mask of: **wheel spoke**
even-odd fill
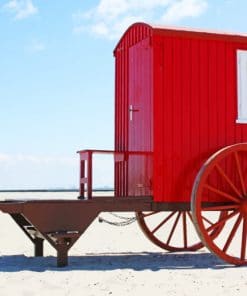
[[[221,226],[223,224],[228,220],[235,216],[235,215],[239,213],[239,211],[235,210],[237,211],[235,211],[232,213],[226,216],[221,219],[216,223],[215,223],[206,229],[207,231],[208,232],[209,232],[217,227]]]
[[[239,226],[242,219],[242,216],[239,214],[238,218],[235,223],[229,236],[223,248],[223,252],[227,252],[228,249],[234,237]]]
[[[228,199],[237,203],[240,203],[240,200],[237,198],[225,192],[221,191],[216,188],[211,186],[208,184],[204,184],[204,187],[215,193]]]
[[[181,213],[183,214],[183,231],[184,243],[184,247],[187,248],[187,227],[186,216],[186,212]]]
[[[162,222],[158,224],[151,232],[153,234],[161,227],[170,219],[175,215],[176,211],[173,212],[169,215],[162,221],[160,221]]]
[[[240,198],[242,198],[242,194],[240,192],[232,182],[223,170],[219,165],[220,164],[216,164],[216,166],[215,166],[220,175],[223,177],[233,190],[237,195]]]
[[[247,231],[247,219],[245,216],[243,219],[243,228],[242,237],[241,252],[241,260],[245,260],[246,252],[246,247]]]
[[[152,215],[154,215],[158,213],[160,213],[160,211],[155,211],[153,212],[145,214],[143,212],[142,215],[144,217],[148,217]]]
[[[136,215],[138,223],[141,228],[146,236],[156,245],[166,250],[174,252],[183,251],[195,251],[203,247],[203,245],[200,240],[194,237],[190,240],[189,240],[188,232],[195,230],[193,225],[190,224],[191,215],[189,211],[174,210],[176,211],[160,212],[160,215],[157,217],[152,215],[157,212],[150,211],[148,212],[137,212]],[[178,240],[173,239],[175,235],[175,231],[182,236],[182,242]],[[152,216],[146,219],[145,215]],[[155,218],[159,218],[160,219],[155,221]],[[186,216],[189,215],[190,219]],[[151,218],[154,217],[154,219]]]
[[[241,167],[240,164],[239,157],[237,152],[234,152],[234,155],[236,163],[237,169],[241,184],[242,190],[244,195],[246,195],[246,190],[244,182],[244,180]]]
[[[202,219],[208,223],[208,224],[213,225],[213,222],[212,222],[204,216],[202,216]]]
[[[179,218],[181,214],[181,212],[178,212],[178,214],[174,224],[171,231],[166,243],[169,244],[173,235],[179,220]]]

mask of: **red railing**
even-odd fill
[[[133,186],[133,184],[128,184],[128,176],[129,172],[125,167],[131,164],[129,162],[130,156],[133,162],[133,156],[136,157],[144,156],[146,160],[150,159],[152,152],[138,151],[131,151],[119,152],[112,150],[83,150],[78,152],[80,156],[80,197],[78,198],[85,199],[92,199],[93,195],[93,154],[103,154],[112,155],[114,163],[113,165],[114,173],[114,195],[121,196],[128,196],[131,191],[133,196],[133,191],[129,190],[129,186]],[[140,171],[139,174],[142,175],[149,170],[146,168],[140,167]],[[152,188],[151,180],[143,182],[149,187]],[[135,184],[139,186],[144,184]],[[123,170],[121,172],[121,166]],[[116,175],[116,171],[118,172]]]
[[[96,154],[104,154],[113,155],[114,157],[114,163],[125,160],[124,159],[124,153],[122,152],[118,152],[111,150],[83,150],[78,152],[80,155],[80,197],[84,199],[90,199],[92,198],[93,186],[93,155]]]

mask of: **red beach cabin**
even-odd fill
[[[157,27],[142,23],[136,23],[127,30],[115,48],[114,53],[116,64],[115,114],[115,150],[129,152],[128,161],[120,163],[116,166],[116,196],[123,196],[154,195],[154,201],[167,202],[189,202],[194,180],[200,168],[207,158],[219,149],[228,145],[247,141],[247,36]],[[133,152],[143,152],[137,155]]]

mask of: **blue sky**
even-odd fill
[[[114,141],[114,60],[112,52],[119,38],[131,23],[141,21],[169,25],[247,33],[246,13],[247,9],[247,2],[243,0],[142,0],[89,0],[0,0],[0,189],[33,188],[77,187],[78,183],[79,161],[75,151],[88,148],[112,149]],[[99,162],[96,186],[110,185],[112,177],[108,166],[103,170],[105,162]]]

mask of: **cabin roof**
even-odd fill
[[[115,48],[114,51],[115,52],[123,41],[130,31],[137,27],[141,27],[149,29],[152,35],[157,34],[155,35],[172,36],[178,36],[192,38],[206,39],[228,41],[243,42],[247,43],[247,34],[241,33],[228,32],[213,30],[198,29],[194,28],[182,27],[169,26],[159,25],[141,22],[139,22],[131,25],[125,32],[120,39]]]

